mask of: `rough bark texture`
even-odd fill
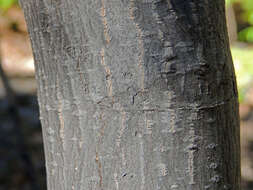
[[[20,0],[25,13],[36,63],[36,74],[47,165],[48,186],[49,190],[159,190],[240,190],[240,160],[238,107],[235,77],[228,42],[224,10],[224,2],[220,0]]]

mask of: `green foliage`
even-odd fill
[[[234,63],[237,80],[238,87],[239,93],[239,101],[241,102],[244,100],[245,94],[250,86],[252,86],[253,82],[253,49],[245,49],[234,47],[232,47],[231,50]]]
[[[236,0],[226,0],[225,3],[226,1],[226,5],[228,5],[234,2]]]
[[[249,26],[251,27],[248,27],[244,29],[238,33],[238,39],[241,41],[253,42],[253,26]]]
[[[247,25],[249,26],[239,32],[238,36],[240,41],[251,42],[253,42],[253,0],[226,0],[226,5],[228,5],[232,3],[236,3],[236,6],[240,6],[242,10],[242,12],[236,14],[239,14],[240,20],[244,22],[243,25]]]
[[[252,12],[253,10],[253,1],[251,0],[234,0],[235,2],[239,2],[243,9],[246,11]]]
[[[0,0],[0,9],[4,11],[11,7],[11,6],[19,1],[16,0]]]

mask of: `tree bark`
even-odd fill
[[[226,27],[224,2],[215,0],[20,0],[27,22],[33,48],[38,86],[38,93],[46,159],[48,190],[88,189],[101,190],[202,190],[240,190],[240,156],[238,102],[237,90]]]

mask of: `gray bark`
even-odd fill
[[[25,14],[34,53],[38,91],[46,159],[48,190],[103,190],[229,190],[240,190],[240,156],[238,106],[236,85],[233,66],[229,49],[225,17],[224,2],[219,0],[128,0],[20,0]]]

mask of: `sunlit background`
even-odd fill
[[[34,77],[34,69],[31,49],[23,14],[17,3],[17,0],[0,0],[0,61],[4,72],[0,72],[1,79],[0,84],[0,190],[33,190],[46,189],[46,185],[44,161],[41,131],[38,115],[38,107],[36,97],[36,83]],[[241,123],[242,175],[242,180],[243,190],[253,190],[253,0],[226,0],[228,30],[230,39],[231,50],[236,71],[239,94]]]

